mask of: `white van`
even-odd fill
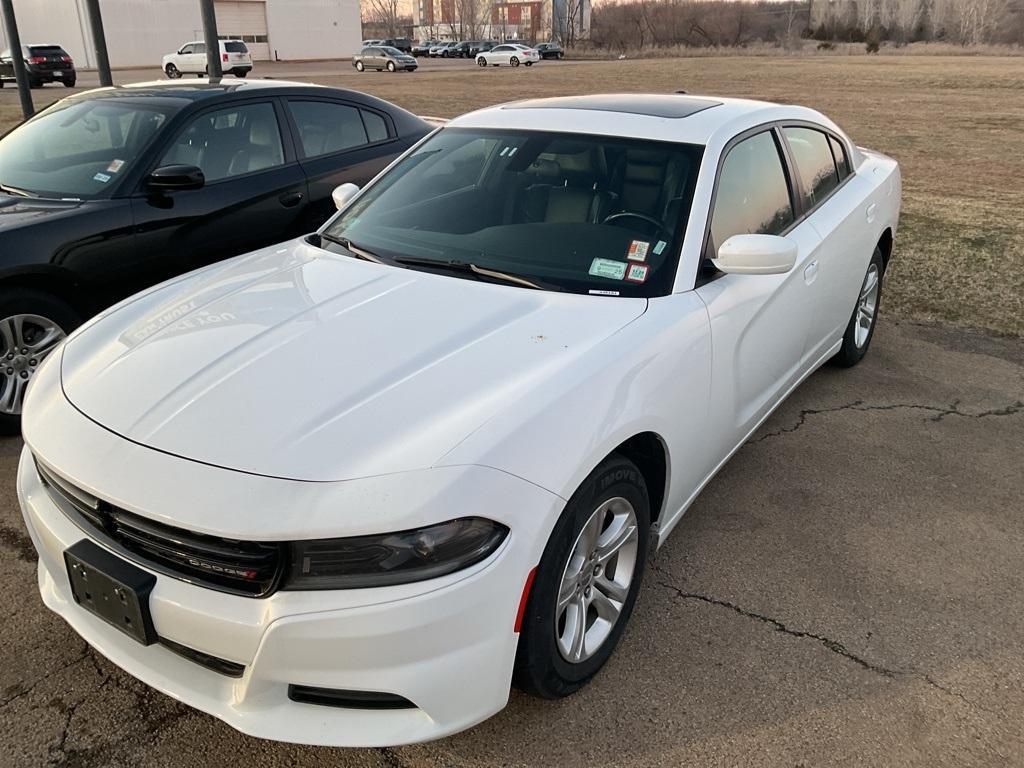
[[[203,78],[207,73],[206,45],[204,41],[195,41],[184,44],[177,52],[163,56],[162,67],[167,77],[174,79],[186,74],[195,74]],[[244,42],[240,40],[219,40],[219,49],[223,74],[232,74],[243,79],[252,69],[252,58]]]

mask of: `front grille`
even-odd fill
[[[46,469],[37,460],[36,465],[39,476],[50,495],[61,509],[99,539],[116,544],[124,552],[141,563],[170,576],[223,591],[255,597],[265,596],[274,590],[279,583],[284,559],[284,546],[278,543],[239,541],[197,533],[156,522],[119,508],[80,489]]]

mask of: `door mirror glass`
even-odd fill
[[[354,196],[360,191],[358,186],[352,183],[345,183],[335,188],[332,193],[332,197],[337,210],[343,209]]]
[[[783,237],[772,235],[750,234],[740,234],[728,238],[720,247],[716,258],[712,260],[716,268],[725,273],[752,275],[784,274],[792,269],[796,261],[797,249],[795,244]]]
[[[147,181],[148,188],[155,190],[180,190],[199,189],[205,185],[205,177],[203,171],[196,166],[175,164],[162,166],[152,172]]]

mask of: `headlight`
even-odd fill
[[[292,542],[289,571],[283,589],[302,590],[363,588],[414,582],[446,575],[479,562],[494,552],[506,537],[509,528],[484,518],[462,518],[418,529],[378,535]]]

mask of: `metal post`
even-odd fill
[[[108,56],[102,19],[98,0],[86,0],[86,7],[96,56],[97,68],[101,87],[108,87],[113,85]]]
[[[0,0],[0,8],[2,8],[7,40],[11,54],[12,62],[20,98],[23,116],[27,119],[34,114],[34,107],[30,91],[30,86],[23,56],[21,43],[14,12],[12,0]]]
[[[203,27],[207,58],[207,76],[212,79],[219,79],[223,76],[219,48],[216,18],[213,0],[200,0]]]

